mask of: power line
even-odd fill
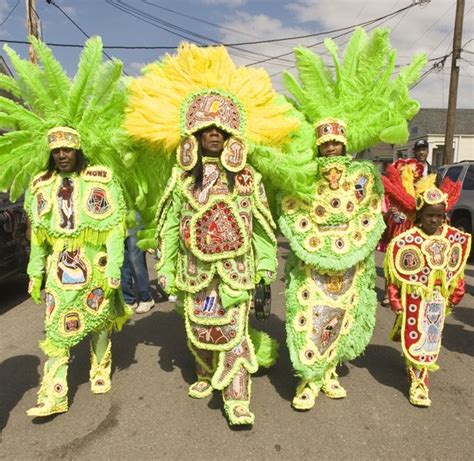
[[[79,31],[87,38],[90,38],[90,35],[85,32],[85,30],[80,27],[79,24],[70,17],[54,0],[46,0],[47,4],[52,5],[58,9]],[[114,60],[113,59],[107,52],[103,50],[103,54],[110,60]],[[128,76],[128,75],[124,69],[123,73]]]
[[[291,36],[265,40],[258,42],[224,43],[220,43],[221,45],[226,46],[253,44],[295,40],[301,37],[311,37],[334,33],[332,32],[348,29],[351,31],[356,27],[366,25],[380,20],[386,17],[382,17],[366,21],[365,23],[361,23],[348,26],[342,29],[337,29],[305,35],[306,36]],[[104,45],[103,49],[116,50],[171,50],[176,49],[176,45],[155,45]],[[48,46],[57,47],[82,48],[84,44],[78,44],[54,42],[46,42]],[[0,42],[4,42],[16,44],[29,44],[28,41],[8,39],[4,39],[0,38]],[[385,16],[391,16],[397,14],[406,9],[416,5],[414,4],[396,11]],[[313,47],[324,42],[319,42],[315,44],[309,46]],[[339,38],[337,36],[332,38]],[[107,3],[110,0],[106,0]]]
[[[141,0],[142,2],[155,8],[175,14],[179,16],[187,18],[216,28],[238,34],[243,35],[249,36],[255,38],[261,38],[257,36],[246,32],[245,32],[218,24],[193,16],[185,14],[181,12],[165,7],[161,6],[149,1],[145,0]]]
[[[381,24],[374,25],[374,26],[368,29],[369,32],[375,28],[388,21],[394,17],[396,16],[396,11],[393,15],[387,15],[387,16],[381,23]],[[347,35],[352,32],[355,28],[354,28],[342,34],[336,35],[338,36],[331,37],[332,39],[339,38],[342,36]],[[311,48],[324,43],[324,40],[319,42],[308,46],[308,48]],[[347,44],[350,40],[350,38],[337,45],[340,46]],[[269,75],[271,76],[269,77],[273,77],[283,72],[279,71]],[[327,55],[329,51],[324,51],[326,52],[321,53],[321,55]],[[370,23],[373,24],[378,21],[376,20],[371,20]],[[295,66],[297,65],[291,65],[288,69],[297,67]],[[398,12],[397,14],[399,14],[402,12]],[[398,65],[394,67],[399,67],[399,65]],[[407,14],[405,13],[404,17]],[[332,67],[334,66],[330,66],[328,67]]]
[[[350,30],[330,38],[334,39],[346,35],[350,33],[357,27],[361,26],[365,26],[381,21],[386,20],[399,14],[413,7],[418,5],[418,3],[413,3],[409,5],[393,12],[380,17],[357,24],[352,25],[345,28],[336,29],[327,33],[350,29]],[[290,55],[294,52],[292,51],[274,57],[270,59],[261,60],[253,63],[251,65],[261,64],[269,61],[273,59],[278,59]],[[308,46],[310,48],[324,43],[324,40]],[[315,36],[316,34],[312,35]]]
[[[162,20],[157,17],[143,11],[120,0],[105,0],[109,5],[125,13],[138,19],[155,27],[187,40],[193,41],[199,45],[207,45],[200,40],[206,40],[214,44],[220,44],[220,41],[215,39],[195,32],[167,21]],[[227,44],[228,48],[233,48],[239,51],[252,54],[256,56],[268,58],[270,56],[260,53],[244,49],[231,44]],[[245,59],[249,59],[251,58],[234,53],[234,54]]]
[[[20,2],[20,0],[17,0],[16,4],[14,5],[3,21],[0,23],[0,27],[4,25],[5,24],[16,9],[18,6]]]

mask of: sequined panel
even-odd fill
[[[81,320],[79,314],[75,312],[70,312],[64,316],[64,330],[66,333],[70,333],[78,331],[82,329]]]
[[[438,290],[434,290],[432,300],[421,300],[419,307],[414,303],[407,306],[405,329],[405,342],[410,353],[418,362],[431,363],[435,361],[439,351],[444,324],[445,312],[445,300]]]
[[[102,288],[100,287],[96,287],[91,291],[87,297],[86,302],[87,307],[93,311],[97,312],[100,308],[105,298],[104,292]]]
[[[45,200],[43,193],[39,192],[37,196],[37,215],[40,216],[45,209],[47,204],[46,198]]]
[[[216,93],[208,93],[210,94],[200,95],[195,98],[190,105],[185,115],[186,130],[193,132],[201,127],[209,125],[211,122],[215,122],[234,131],[239,131],[241,127],[241,121],[239,109],[235,103],[229,98]]]
[[[429,260],[429,266],[433,268],[442,268],[446,263],[447,253],[449,245],[447,241],[439,239],[431,239],[425,241],[422,245],[422,250],[427,256]]]
[[[336,272],[329,274],[323,274],[311,268],[311,277],[319,289],[324,292],[325,295],[335,300],[346,294],[351,287],[354,280],[354,276],[356,271],[356,267],[351,267],[348,271],[342,272]]]
[[[102,215],[106,213],[110,209],[110,205],[107,196],[106,191],[102,188],[94,187],[90,192],[87,201],[87,208],[90,213],[98,215]]]
[[[82,285],[87,281],[88,273],[87,265],[81,257],[81,250],[78,249],[73,251],[63,251],[59,254],[57,266],[57,275],[61,284],[68,285]]]
[[[196,244],[200,251],[205,254],[218,254],[224,252],[238,250],[243,245],[244,240],[233,212],[226,203],[222,201],[215,204],[204,213],[196,223]]]
[[[238,359],[245,359],[247,362],[252,363],[254,358],[253,354],[251,352],[248,338],[245,336],[239,344],[229,351],[225,352],[224,362],[224,366],[222,367],[222,371],[219,376],[219,382],[225,382],[227,377],[230,373],[235,372],[235,364]],[[238,391],[243,391],[239,387]],[[243,371],[247,373],[244,369]]]
[[[242,170],[236,174],[236,187],[239,195],[249,195],[253,193],[254,187],[254,180],[252,172],[247,166]]]
[[[56,307],[56,300],[53,294],[49,292],[45,292],[46,312],[47,317],[49,318],[52,314]]]
[[[337,340],[342,327],[345,314],[345,310],[341,308],[338,308],[325,305],[320,305],[313,307],[313,329],[311,335],[311,339],[316,346],[320,354],[323,355],[336,340]]]
[[[226,388],[223,393],[224,399],[227,400],[239,400],[248,401],[250,396],[248,390],[249,378],[249,374],[244,368],[240,368],[240,369],[234,377],[230,384]]]
[[[222,305],[220,297],[218,293],[218,286],[214,281],[208,288],[194,295],[193,300],[193,314],[197,321],[201,318],[211,319],[214,318],[221,318],[225,316],[225,310]]]
[[[196,341],[200,343],[214,345],[223,345],[228,343],[236,337],[238,325],[238,308],[233,312],[230,324],[221,326],[205,325],[201,325],[190,321],[191,331]]]
[[[60,217],[60,221],[59,226],[63,229],[71,230],[75,228],[75,224],[74,199],[73,195],[74,189],[74,184],[71,178],[66,177],[62,179],[61,184],[57,192],[57,199]]]

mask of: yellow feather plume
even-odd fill
[[[246,121],[243,125],[241,136],[258,144],[273,146],[284,144],[288,139],[288,134],[299,126],[299,121],[287,115],[292,108],[288,103],[277,101],[277,93],[273,90],[270,78],[264,69],[237,68],[231,59],[224,46],[202,48],[183,42],[175,55],[166,55],[162,61],[146,67],[144,76],[134,79],[129,88],[129,101],[126,113],[125,128],[133,137],[147,141],[159,149],[173,152],[179,144],[181,137],[185,135],[182,125],[182,111],[188,97],[194,93],[205,90],[215,90],[231,96],[240,103],[242,114]]]
[[[415,187],[416,191],[416,195],[419,196],[423,195],[428,189],[437,189],[436,184],[436,174],[432,174],[422,178],[416,183]]]

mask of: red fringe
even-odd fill
[[[460,198],[461,191],[462,185],[461,181],[455,181],[457,182],[452,181],[449,177],[445,177],[441,183],[439,189],[443,192],[448,196],[447,210],[445,211],[450,211]]]
[[[388,195],[390,201],[402,211],[407,214],[416,211],[416,202],[414,197],[407,193],[402,183],[399,171],[397,169],[394,165],[388,165],[385,174],[382,178],[383,183],[386,195]]]

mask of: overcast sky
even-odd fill
[[[201,43],[221,42],[226,43],[238,43],[314,34],[342,28],[381,17],[412,4],[411,0],[193,0],[54,0],[88,35],[102,35],[105,45],[150,46],[174,47],[183,39],[179,34]],[[385,21],[382,25],[392,29],[392,43],[398,51],[398,64],[407,63],[415,52],[426,52],[429,58],[441,57],[451,52],[456,4],[456,0],[432,0],[428,4],[411,8]],[[323,38],[339,34],[334,32],[310,38],[270,43],[238,46],[229,50],[236,62],[247,65],[264,60],[268,61],[256,65],[265,67],[271,75],[276,89],[282,90],[281,71],[293,66],[292,48],[298,44],[309,46],[319,43]],[[465,50],[462,55],[458,99],[458,108],[474,108],[474,0],[466,0],[463,38],[462,43]],[[47,42],[81,44],[86,37],[57,9],[43,0],[37,0],[36,8],[42,22],[43,39]],[[423,107],[447,107],[449,83],[450,63],[448,58],[443,68],[431,73],[412,91]],[[0,40],[26,40],[25,1],[21,0],[9,18],[5,20],[19,0],[0,0]],[[166,50],[108,50],[109,54],[123,60],[127,74],[136,75],[144,64],[159,58]],[[74,49],[54,47],[54,52],[70,74],[74,73],[79,51]],[[13,43],[13,48],[26,57],[27,46]],[[343,49],[348,34],[335,40]],[[315,52],[322,53],[326,50],[320,44],[312,47]],[[132,15],[148,15],[146,23]],[[111,4],[125,7],[129,12],[121,11]],[[284,54],[288,54],[280,59],[269,59]],[[161,28],[173,29],[174,34]],[[130,7],[137,9],[131,12]]]

